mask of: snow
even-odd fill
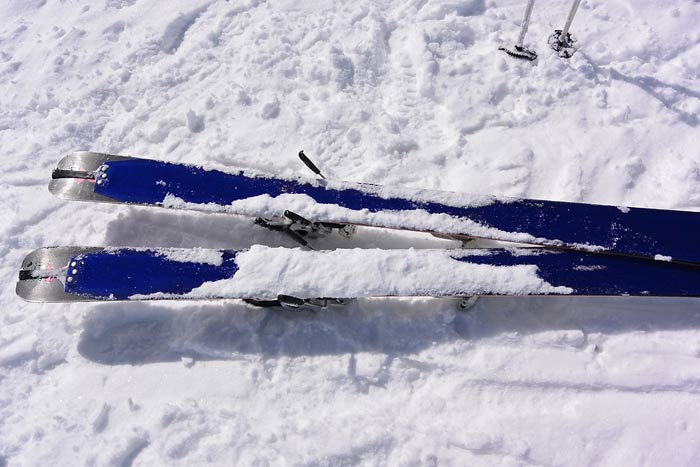
[[[571,29],[582,47],[569,61],[558,59],[545,43],[550,32],[563,26],[571,1],[536,2],[525,45],[539,52],[538,62],[514,61],[495,49],[515,41],[526,2],[516,0],[345,2],[270,0],[190,2],[28,0],[0,3],[0,144],[2,148],[0,252],[6,287],[0,292],[0,465],[495,465],[697,465],[698,454],[700,357],[698,299],[531,297],[484,297],[465,313],[447,299],[362,299],[343,308],[313,314],[257,309],[237,301],[190,303],[27,304],[13,294],[17,268],[26,253],[45,244],[226,248],[296,245],[239,217],[108,205],[69,203],[52,198],[45,188],[49,172],[62,155],[79,149],[124,154],[232,170],[244,168],[291,177],[305,170],[295,155],[301,148],[332,178],[402,187],[631,206],[700,210],[700,151],[697,144],[700,107],[700,11],[695,1],[582,2]],[[361,229],[354,239],[321,238],[317,248],[438,248],[457,244],[421,235]]]
[[[306,218],[315,219],[329,219],[335,222],[362,225],[379,225],[389,228],[406,228],[418,231],[463,234],[514,242],[531,243],[546,245],[561,245],[562,241],[538,238],[526,233],[504,231],[477,223],[467,218],[460,218],[443,213],[437,214],[421,209],[410,211],[381,211],[371,212],[367,209],[357,210],[339,207],[331,204],[320,204],[308,195],[286,193],[275,197],[266,194],[238,200],[224,207],[214,203],[190,203],[168,193],[165,198],[163,205],[171,208],[188,209],[215,212],[230,212],[254,217],[263,213],[265,217],[283,217],[285,210],[290,210]],[[587,251],[600,251],[605,248],[597,245],[572,243],[571,245]],[[490,201],[481,197],[474,198],[465,196],[469,201],[465,201],[465,205],[476,206]]]
[[[654,259],[658,261],[665,261],[669,262],[673,260],[673,258],[671,257],[658,254],[654,256]]]
[[[263,299],[276,299],[278,294],[300,297],[336,297],[341,298],[424,295],[429,296],[449,295],[502,294],[571,294],[573,289],[563,286],[554,286],[538,277],[536,265],[498,266],[475,264],[453,260],[457,257],[483,256],[478,250],[463,254],[456,254],[447,250],[420,250],[342,249],[330,251],[310,251],[300,248],[271,248],[260,244],[235,255],[238,269],[232,278],[207,283],[187,293],[188,297],[242,296]],[[204,259],[217,253],[201,250]],[[167,254],[169,258],[176,260],[180,255]],[[192,257],[182,260],[205,262]]]
[[[192,248],[190,249],[164,249],[158,250],[163,256],[173,261],[185,262],[192,261],[200,263],[213,265],[217,266],[221,265],[223,261],[223,257],[221,251],[199,248]]]

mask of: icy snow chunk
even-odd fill
[[[180,46],[188,29],[192,26],[199,16],[208,8],[209,4],[208,3],[185,14],[181,14],[167,25],[164,31],[160,46],[161,50],[169,54],[174,54]]]
[[[122,466],[130,466],[143,449],[145,449],[150,443],[149,434],[141,428],[135,428],[129,436],[121,439],[113,440],[106,450],[98,460],[97,465]]]
[[[448,42],[454,42],[467,47],[473,44],[475,39],[475,33],[471,27],[465,22],[466,20],[455,17],[450,18],[438,23],[430,23],[425,26],[426,33],[428,37],[428,41],[435,44],[442,44]]]
[[[110,405],[104,403],[94,418],[92,423],[92,427],[93,433],[99,433],[103,431],[108,424],[109,420],[109,413],[111,409]]]
[[[586,342],[586,336],[583,331],[576,329],[571,330],[562,330],[544,331],[534,334],[529,338],[534,344],[546,347],[565,347],[582,348]]]
[[[587,266],[581,265],[577,265],[573,267],[574,270],[583,271],[589,271],[602,270],[606,269],[606,267],[601,265],[591,265]]]
[[[125,22],[120,20],[121,21],[117,21],[103,30],[103,36],[109,41],[113,42],[117,42],[121,34],[125,29]]]
[[[359,143],[362,138],[362,136],[359,130],[355,128],[349,129],[345,136],[348,141],[353,144],[355,144]]]
[[[474,16],[482,14],[485,10],[485,5],[484,0],[468,0],[464,1],[456,0],[430,0],[418,11],[418,19],[423,20],[444,20],[448,15],[465,16]]]
[[[158,248],[156,253],[172,261],[183,262],[192,262],[220,266],[223,262],[223,253],[219,250],[200,248],[181,249],[179,248]],[[103,251],[113,254],[118,254],[123,249],[119,247],[106,247]],[[132,248],[133,250],[141,251],[152,250],[148,248]]]
[[[274,99],[264,104],[261,110],[261,117],[266,120],[274,119],[278,117],[280,112],[280,103],[278,99],[274,97]]]
[[[658,254],[654,256],[654,259],[658,261],[664,261],[669,262],[673,261],[673,258],[671,256],[667,256],[659,254]]]
[[[252,100],[249,94],[243,89],[239,89],[235,94],[236,94],[235,102],[241,105],[245,106],[249,106],[252,104]]]
[[[135,412],[141,409],[140,405],[135,402],[134,401],[130,396],[127,401],[129,410],[132,412]]]
[[[66,349],[62,348],[46,351],[37,359],[37,370],[41,372],[48,370],[66,361]]]
[[[137,0],[107,0],[105,5],[109,8],[120,9],[128,7],[133,5]],[[85,6],[87,7],[83,7],[83,11],[85,12],[89,10],[89,6]]]
[[[190,357],[187,357],[183,356],[182,358],[181,356],[181,361],[186,368],[190,368],[193,366],[194,366],[195,361],[194,358]]]
[[[118,100],[120,104],[121,104],[125,111],[130,112],[134,110],[138,104],[135,100],[124,96],[120,96]]]
[[[0,342],[0,367],[11,367],[20,365],[27,361],[31,360],[37,357],[37,352],[36,347],[38,339],[35,335],[26,335],[16,339],[12,339],[7,342]]]
[[[192,249],[165,249],[159,250],[167,259],[180,262],[193,262],[218,266],[222,265],[223,259],[222,251],[199,248],[194,248]]]
[[[333,73],[334,79],[339,89],[343,90],[353,85],[354,81],[355,68],[352,60],[342,52],[343,51],[336,47],[332,47],[330,52],[332,64],[336,71]]]
[[[189,110],[186,114],[187,128],[193,133],[198,133],[204,130],[204,120],[203,116],[198,116],[193,110]]]

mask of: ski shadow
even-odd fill
[[[122,213],[107,226],[105,244],[112,246],[147,247],[245,249],[255,244],[295,248],[301,246],[284,233],[273,231],[255,224],[253,218],[235,215],[141,207],[130,207],[126,212]],[[461,242],[437,238],[425,233],[401,231],[380,228],[358,227],[355,235],[349,238],[334,234],[308,240],[313,249],[366,248],[398,249],[403,248],[440,248],[459,247]]]
[[[282,235],[254,225],[251,219],[239,216],[189,211],[170,210],[145,207],[131,207],[109,223],[105,240],[107,245],[114,246],[147,247],[243,249],[253,244],[295,246],[294,242]]]
[[[89,307],[78,347],[79,353],[88,360],[105,365],[142,364],[177,361],[187,358],[198,360],[230,360],[284,356],[292,357],[353,354],[360,352],[380,353],[392,357],[414,354],[435,345],[460,341],[477,343],[482,340],[519,338],[543,332],[580,330],[584,333],[616,334],[633,331],[696,329],[700,321],[700,299],[682,299],[639,297],[482,297],[470,311],[459,311],[456,298],[357,299],[344,307],[335,307],[315,312],[257,308],[237,300],[197,302],[124,302],[80,305]],[[137,207],[131,207],[108,225],[107,245],[143,247],[196,247],[242,249],[254,244],[293,247],[299,246],[286,235],[257,226],[248,217]],[[359,228],[357,234],[349,240],[336,235],[313,240],[316,249],[348,248],[440,248],[458,246],[459,242],[434,238],[429,235],[372,228]]]
[[[414,354],[436,345],[462,341],[477,343],[485,339],[521,339],[529,335],[546,332],[580,330],[586,336],[592,333],[609,335],[627,332],[694,329],[700,324],[700,299],[675,299],[636,297],[482,297],[470,311],[458,311],[456,299],[421,298],[417,299],[366,299],[354,301],[344,307],[330,308],[314,312],[252,307],[240,301],[207,302],[203,304],[130,302],[94,304],[86,317],[78,348],[79,353],[88,360],[105,365],[130,364],[134,365],[176,361],[188,358],[196,360],[234,360],[254,358],[350,355],[360,352],[371,352],[396,357]]]

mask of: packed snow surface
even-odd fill
[[[581,48],[570,60],[561,60],[547,47],[547,37],[567,19],[569,0],[537,1],[524,45],[539,52],[537,62],[516,61],[496,49],[515,42],[526,2],[513,0],[299,1],[14,0],[0,3],[0,29],[1,265],[5,285],[0,296],[0,465],[586,465],[697,465],[700,449],[700,300],[693,299],[529,297],[485,297],[465,313],[450,299],[363,299],[342,308],[315,313],[257,309],[240,302],[77,304],[27,304],[13,294],[17,269],[25,253],[44,245],[195,247],[243,249],[255,244],[294,246],[290,239],[254,226],[249,218],[109,205],[70,203],[52,198],[45,189],[51,169],[62,155],[79,149],[131,155],[231,170],[242,167],[291,177],[306,169],[295,156],[302,148],[330,177],[406,188],[700,211],[700,29],[700,4],[694,0],[583,1],[571,28]],[[316,241],[318,248],[441,248],[459,244],[420,235],[361,229],[353,240],[331,237]]]

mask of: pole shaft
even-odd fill
[[[579,6],[582,0],[574,0],[572,6],[565,24],[560,35],[559,41],[568,46],[567,36],[572,22]]]
[[[525,35],[529,26],[530,17],[534,6],[534,0],[528,0],[527,4],[524,18],[521,27],[520,35],[516,44],[517,46],[522,47],[523,45]]]

